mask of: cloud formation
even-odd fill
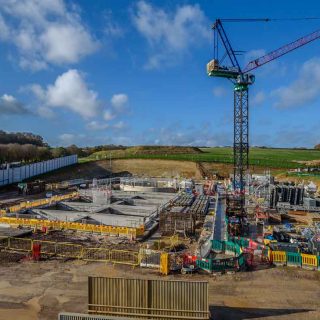
[[[31,89],[36,96],[46,107],[59,108],[66,108],[78,114],[84,118],[92,118],[98,115],[100,108],[100,102],[98,99],[98,94],[94,91],[89,89],[81,73],[75,69],[71,69],[59,76],[58,76],[53,85],[48,85],[46,89],[44,89],[38,85],[31,86]]]
[[[5,41],[13,45],[19,53],[19,65],[23,68],[27,68],[35,71],[47,68],[49,64],[58,65],[76,63],[82,58],[96,51],[99,46],[98,42],[82,22],[78,10],[76,6],[67,6],[63,0],[30,0],[26,1],[14,0],[0,0],[0,40]]]
[[[266,99],[266,94],[262,91],[260,91],[256,93],[250,100],[250,104],[254,106],[260,105],[263,104]]]
[[[143,37],[147,40],[151,50],[151,54],[145,68],[154,69],[174,64],[180,61],[181,55],[185,53],[194,46],[199,46],[204,40],[208,40],[210,32],[209,23],[205,15],[198,5],[185,5],[177,7],[176,12],[170,12],[154,6],[144,1],[139,1],[136,6],[135,11],[132,16],[133,24]]]
[[[111,99],[111,104],[115,110],[122,111],[126,105],[128,101],[128,96],[125,94],[122,93],[118,94],[114,94]]]
[[[302,66],[300,70],[297,78],[292,83],[287,86],[280,87],[272,92],[272,96],[274,96],[276,100],[274,106],[278,108],[284,108],[304,106],[313,102],[319,97],[320,93],[320,58],[314,58],[305,62]]]
[[[226,95],[228,91],[222,86],[215,86],[213,90],[213,95],[216,97],[222,97]]]
[[[86,126],[87,129],[92,130],[104,130],[108,128],[109,126],[110,125],[106,123],[102,123],[97,121],[93,121],[89,122]]]
[[[22,115],[29,114],[30,112],[25,106],[14,97],[10,95],[6,94],[5,94],[0,97],[0,114],[13,115]]]

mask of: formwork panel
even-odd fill
[[[165,211],[160,213],[159,226],[160,231],[162,235],[169,236],[176,234],[186,235],[190,235],[194,234],[195,230],[195,215],[188,211],[188,209],[181,209],[181,212],[169,211]]]
[[[138,279],[89,277],[89,314],[105,314],[113,316],[128,316],[143,319],[165,319],[169,320],[178,319],[189,319],[200,320],[209,319],[208,290],[208,282],[173,281]]]

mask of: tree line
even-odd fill
[[[24,132],[11,132],[9,133],[2,130],[0,130],[0,144],[21,144],[19,145],[28,144],[44,147],[48,146],[48,144],[43,141],[43,137],[39,136],[41,135],[36,135],[32,133]]]
[[[98,146],[81,148],[73,144],[67,147],[50,147],[41,136],[30,133],[18,132],[10,133],[0,130],[0,163],[22,162],[27,163],[49,160],[50,159],[76,154],[80,157],[88,156],[93,153],[99,151],[124,149],[127,147],[112,145],[102,145]]]

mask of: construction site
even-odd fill
[[[229,22],[268,22],[273,19],[216,19],[212,27],[214,35],[214,55],[207,65],[207,75],[231,82],[233,86],[233,134],[232,161],[226,174],[217,166],[212,169],[208,161],[180,161],[165,154],[166,159],[128,157],[111,158],[79,160],[76,154],[24,165],[16,164],[3,166],[0,171],[2,177],[0,198],[0,319],[82,320],[179,319],[202,320],[217,319],[320,319],[320,188],[313,182],[291,180],[289,175],[280,180],[266,167],[260,166],[254,171],[250,165],[249,130],[249,88],[256,81],[252,71],[292,51],[320,38],[320,31],[316,31],[249,62],[243,69],[238,62],[238,53],[232,46],[224,27]]]

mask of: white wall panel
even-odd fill
[[[46,161],[35,163],[13,168],[8,168],[4,170],[0,170],[0,186],[6,185],[23,181],[23,180],[48,172],[67,166],[75,164],[79,161],[77,155],[72,155],[64,157],[57,158]]]

